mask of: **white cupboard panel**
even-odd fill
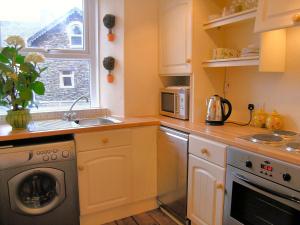
[[[255,30],[256,32],[260,32],[289,27],[293,26],[300,25],[300,1],[298,0],[259,0],[258,12],[256,21]]]

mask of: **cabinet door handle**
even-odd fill
[[[104,138],[100,141],[104,144],[106,144],[110,141],[109,140],[108,138]]]
[[[293,16],[293,20],[295,23],[299,23],[300,21],[300,14],[296,14]]]
[[[216,189],[219,189],[223,190],[224,189],[224,185],[221,183],[220,183],[216,185]]]
[[[79,171],[83,171],[85,169],[83,165],[79,165],[78,168]]]
[[[201,148],[201,153],[204,155],[208,156],[209,155],[209,151],[207,149],[203,148],[202,150]]]
[[[186,58],[186,63],[190,64],[192,61],[189,57],[187,60]]]

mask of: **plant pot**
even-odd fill
[[[25,110],[19,110],[15,111],[11,110],[7,111],[7,114],[6,119],[7,123],[11,125],[14,130],[17,129],[21,130],[23,129],[27,129],[27,126],[31,120],[31,118],[30,111],[27,109],[23,109]]]

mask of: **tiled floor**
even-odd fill
[[[156,209],[156,210],[151,211],[137,215],[123,219],[109,223],[105,224],[106,225],[177,225],[176,223],[163,213],[160,209]]]

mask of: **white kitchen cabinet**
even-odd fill
[[[160,65],[160,69],[159,71],[161,75],[189,75],[192,71],[191,61],[192,49],[192,0],[161,0],[160,2],[159,37]]]
[[[258,10],[257,15],[255,27],[255,32],[260,32],[272,30],[285,28],[297,25],[300,25],[300,0],[259,0]]]
[[[223,204],[224,200],[225,173],[225,169],[207,161],[197,157],[190,154],[189,159],[189,173],[188,196],[188,217],[194,225],[222,225]]]
[[[138,202],[154,200],[157,194],[157,184],[156,169],[157,165],[156,158],[156,140],[157,126],[147,126],[135,128],[76,134],[75,138],[77,150],[78,179],[80,203],[80,214],[84,219],[82,224],[91,224],[95,218],[99,221],[113,220],[123,216],[122,212],[127,211],[128,215],[134,212],[144,206],[139,206]],[[131,205],[137,204],[135,208]]]
[[[80,187],[80,204],[81,214],[83,215],[99,211],[126,204],[130,202],[132,198],[132,185],[133,181],[132,176],[132,152],[131,147],[126,147],[110,148],[102,150],[97,150],[89,152],[79,153],[78,156],[79,181]]]
[[[191,221],[193,225],[222,225],[225,179],[226,153],[226,145],[194,135],[190,135],[189,140],[189,159],[188,194],[188,217]]]

